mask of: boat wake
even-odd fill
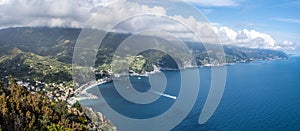
[[[174,96],[168,94],[162,93],[155,91],[150,91],[153,93],[161,96],[165,96],[164,97],[176,100],[177,98],[178,97]]]

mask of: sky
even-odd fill
[[[216,32],[223,43],[226,44],[256,48],[282,50],[288,53],[300,54],[300,13],[300,0],[187,0],[191,5],[202,12],[205,17],[212,25],[212,29]],[[98,19],[93,20],[103,28],[107,28],[103,26],[111,25],[114,21],[123,19],[134,15],[138,13],[151,13],[163,15],[186,23],[192,28],[201,33],[207,28],[206,24],[201,21],[195,13],[187,12],[192,9],[181,2],[181,0],[174,0],[170,3],[157,1],[119,0],[116,4],[112,4],[115,0],[25,0],[0,0],[0,28],[17,27],[28,26],[71,27],[82,28],[90,20],[92,16],[101,12]],[[175,23],[170,23],[155,21],[156,26],[172,32],[177,32],[178,36],[193,39],[191,34],[187,34],[185,30]],[[129,22],[123,25],[128,29],[135,29],[138,21],[133,19],[131,23]],[[154,24],[146,21],[152,21],[144,16],[144,22],[141,24]]]
[[[212,4],[206,6],[201,3],[197,4],[197,0],[193,0],[198,8],[207,12],[206,15],[211,22],[215,22],[219,24],[219,26],[226,26],[234,30],[244,30],[242,29],[254,30],[268,34],[273,37],[276,41],[289,41],[295,44],[300,44],[300,12],[300,0],[230,0],[222,5],[216,6]],[[300,47],[294,47],[298,49],[293,50],[288,52],[298,52]]]

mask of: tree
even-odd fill
[[[63,101],[55,102],[48,99],[44,99],[45,97],[41,94],[35,93],[31,93],[21,86],[17,85],[13,77],[10,77],[9,82],[8,88],[4,88],[1,83],[0,87],[3,91],[0,95],[0,128],[3,130],[51,130],[55,131],[66,130],[88,130],[88,126],[89,120],[85,113],[81,113],[74,114],[68,111],[67,103]],[[80,105],[76,105],[79,109],[82,108]]]
[[[57,124],[53,124],[49,126],[46,128],[50,131],[71,131],[71,129],[63,127],[63,126]]]
[[[75,108],[81,112],[83,111],[83,109],[79,102],[77,100],[72,106],[72,108]]]

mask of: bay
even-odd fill
[[[199,94],[196,102],[192,110],[186,118],[172,130],[223,130],[221,131],[234,130],[295,130],[300,129],[300,57],[292,57],[287,60],[265,61],[258,61],[251,63],[238,63],[231,66],[227,66],[227,78],[225,90],[220,104],[213,116],[203,125],[198,124],[198,120],[209,90],[211,79],[211,69],[208,67],[197,69],[187,69],[190,71],[199,71],[200,75],[200,81]],[[158,116],[165,112],[173,105],[176,100],[165,97],[161,97],[156,101],[152,103],[143,105],[133,103],[123,98],[116,90],[113,83],[105,83],[88,91],[94,93],[100,90],[105,102],[113,109],[117,112],[127,117],[138,119],[146,119]],[[179,71],[163,71],[167,80],[167,86],[164,93],[173,96],[178,96],[181,84]],[[150,89],[149,77],[130,77],[130,81],[134,88],[141,92],[144,92]],[[82,101],[82,103],[88,104],[91,101]],[[96,110],[101,112],[101,105]],[[150,76],[155,78],[155,74]],[[159,82],[159,77],[156,81]]]

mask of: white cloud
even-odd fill
[[[230,42],[235,41],[236,38],[238,34],[238,33],[231,29],[227,27],[223,27],[217,28],[217,26],[215,31],[218,33],[219,37],[221,40],[222,41],[226,43],[229,42],[227,43],[232,43]]]
[[[0,5],[3,5],[9,3],[9,0],[0,0]]]
[[[286,41],[277,41],[268,34],[259,32],[255,30],[250,30],[244,29],[239,31],[235,31],[227,27],[223,27],[217,28],[216,26],[216,31],[218,34],[220,39],[224,44],[240,46],[246,47],[257,48],[269,49],[282,50],[295,50],[296,44],[293,42],[285,40]]]
[[[0,28],[15,26],[39,26],[62,27],[83,27],[91,16],[95,16],[90,21],[91,26],[102,29],[110,29],[121,21],[124,21],[125,19],[138,14],[159,14],[163,16],[167,15],[166,7],[157,6],[149,6],[139,3],[122,0],[114,4],[113,0],[80,0],[76,1],[70,0],[21,0],[0,0]],[[195,35],[182,24],[183,23],[193,29],[202,36],[202,41],[205,42],[214,43],[217,36],[213,35],[216,33],[221,41],[226,44],[256,48],[291,50],[295,49],[296,44],[290,41],[276,42],[270,35],[253,30],[243,29],[245,30],[236,31],[228,27],[221,27],[204,22],[200,22],[193,17],[186,17],[179,15],[167,16],[182,23],[171,21],[165,21],[157,17],[157,19],[153,19],[153,17],[140,17],[136,16],[129,20],[122,23],[118,29],[123,30],[136,31],[137,27],[142,28],[146,28],[150,26],[155,29],[161,29],[165,31],[172,32],[176,36],[188,40],[196,40]],[[188,1],[207,6],[234,6],[239,4],[235,1],[231,0],[219,0],[215,1],[207,0],[190,0]],[[96,13],[101,10],[100,14]],[[107,8],[103,8],[105,5]]]
[[[211,9],[200,9],[200,11],[205,15],[210,14],[214,11]]]
[[[110,29],[117,24],[119,24],[119,22],[123,22],[127,19],[131,17],[136,16],[140,14],[155,14],[166,15],[166,11],[163,7],[155,6],[151,7],[146,5],[142,5],[134,2],[129,2],[125,0],[121,0],[117,3],[113,3],[101,10],[101,13],[94,14],[89,21],[89,25],[90,25],[97,28],[106,29]],[[132,27],[135,26],[137,25],[132,25]],[[145,21],[146,23],[146,20],[142,20]]]
[[[300,24],[300,19],[288,18],[273,18],[274,20],[284,22],[293,23]]]
[[[277,43],[276,42],[276,47],[277,45],[278,49],[283,50],[295,50],[297,45],[296,44],[296,43],[289,41],[285,40],[285,41]]]
[[[214,6],[218,7],[225,6],[237,6],[240,4],[235,0],[185,0],[192,3],[197,4],[201,6]]]
[[[2,0],[0,3],[0,28],[15,26],[69,26],[72,22],[74,26],[75,25],[83,25],[86,19],[88,19],[92,13],[93,9],[99,8],[104,4],[100,4],[106,1],[104,0],[88,0],[90,1],[80,0],[76,1],[70,0]],[[74,24],[74,20],[76,23]]]
[[[251,47],[258,48],[262,47],[267,48],[273,48],[275,45],[275,41],[270,35],[253,30],[249,30],[245,29],[243,30],[238,32],[238,34],[236,38],[237,42],[237,44],[244,45],[249,45],[249,43]]]

